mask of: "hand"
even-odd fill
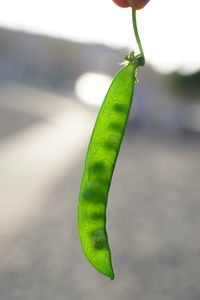
[[[131,7],[136,10],[142,9],[150,0],[113,0],[113,2],[119,6],[124,8],[127,7]]]

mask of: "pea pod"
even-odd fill
[[[96,122],[90,142],[85,162],[85,167],[82,181],[80,191],[78,210],[78,228],[83,250],[90,263],[99,271],[114,280],[114,274],[111,259],[111,253],[108,241],[106,229],[106,209],[109,190],[113,172],[120,147],[126,126],[132,101],[134,87],[136,68],[135,64],[128,64],[116,75],[109,89],[99,113]]]
[[[84,170],[79,194],[78,213],[78,229],[82,247],[86,257],[89,261],[98,271],[114,280],[114,271],[112,265],[111,253],[106,228],[106,212],[108,196],[113,173],[128,119],[130,111],[137,74],[137,68],[144,65],[145,61],[137,30],[135,12],[133,9],[133,25],[136,37],[141,54],[135,57],[134,52],[124,58],[127,65],[120,70],[115,77],[107,93],[97,118],[93,131],[86,156]]]

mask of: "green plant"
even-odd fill
[[[133,26],[140,53],[141,54],[135,56],[134,52],[132,52],[124,58],[125,67],[120,70],[115,77],[107,93],[97,118],[93,131],[86,156],[84,172],[80,189],[78,209],[78,230],[83,250],[87,258],[90,262],[98,271],[114,280],[114,273],[111,258],[111,253],[108,240],[106,228],[106,211],[108,195],[113,173],[128,119],[132,101],[134,88],[134,83],[137,82],[137,70],[139,66],[144,66],[145,60],[141,44],[138,33],[136,19],[136,11],[132,9]]]

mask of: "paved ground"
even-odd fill
[[[1,206],[5,212],[1,218],[0,285],[0,300],[7,300],[87,300],[99,300],[103,299],[116,300],[200,300],[200,240],[199,236],[200,226],[200,163],[199,159],[200,142],[189,138],[163,136],[152,133],[139,133],[129,127],[118,162],[109,198],[108,215],[108,227],[113,256],[113,261],[116,273],[116,280],[112,281],[102,276],[91,267],[82,254],[77,236],[76,219],[77,198],[86,142],[93,116],[79,106],[59,98],[55,106],[54,96],[42,92],[36,97],[38,91],[32,90],[31,94],[39,103],[27,109],[25,103],[19,110],[19,102],[13,119],[13,110],[2,100],[3,120],[8,126],[1,131],[2,140],[0,148],[1,178],[3,184],[0,200]],[[25,94],[26,87],[14,88],[13,95]],[[70,121],[70,126],[63,131],[65,123],[60,123],[61,117]],[[37,112],[43,98],[43,114]],[[11,100],[11,96],[6,89],[4,96]],[[66,133],[68,143],[63,142]],[[72,140],[71,132],[77,137]],[[14,121],[19,112],[20,118]],[[55,108],[60,107],[58,112]]]

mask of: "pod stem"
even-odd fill
[[[140,52],[139,57],[140,55],[143,61],[144,62],[140,65],[144,66],[145,62],[145,58],[141,42],[138,31],[137,24],[136,14],[136,10],[132,9],[132,20],[134,32],[138,47]]]

